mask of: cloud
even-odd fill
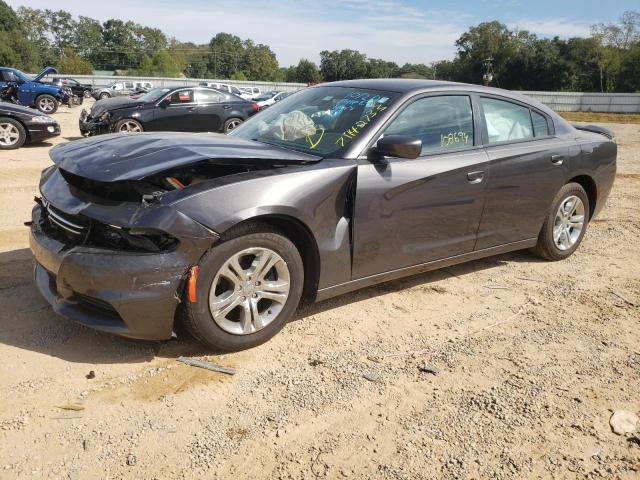
[[[99,3],[76,0],[66,0],[64,7],[74,15],[86,15],[103,21],[114,17],[158,28],[182,41],[207,42],[218,32],[227,32],[271,46],[282,65],[294,64],[302,57],[318,61],[319,51],[348,48],[359,50],[369,56],[397,62],[423,63],[452,57],[455,51],[454,42],[466,28],[461,16],[454,22],[444,20],[451,18],[444,12],[415,8],[398,0],[328,0],[321,2],[310,0],[282,0],[278,2],[263,0],[235,0],[232,8],[198,0],[184,0],[178,4],[165,0],[147,1],[145,6],[124,0],[110,0],[108,9]],[[51,8],[49,0],[9,1],[13,8],[23,5],[35,8]]]
[[[513,29],[526,30],[532,33],[544,36],[553,37],[558,36],[563,38],[576,37],[582,37],[589,36],[590,32],[590,24],[582,22],[573,22],[568,20],[558,19],[548,19],[532,20],[524,19],[508,23],[509,28]]]

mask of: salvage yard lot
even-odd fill
[[[613,190],[601,216],[592,222],[577,253],[564,262],[548,263],[521,251],[391,282],[301,309],[291,323],[268,344],[241,353],[210,357],[193,341],[181,339],[163,343],[135,342],[92,331],[54,315],[31,282],[32,266],[26,227],[41,170],[50,164],[47,151],[51,144],[77,139],[79,109],[62,107],[55,116],[62,125],[62,136],[47,145],[36,145],[0,154],[0,438],[0,479],[25,478],[361,478],[569,478],[586,476],[631,479],[640,477],[640,437],[615,436],[608,423],[613,410],[640,411],[640,124],[605,124],[619,136],[618,174]],[[214,363],[237,369],[234,377],[176,363],[179,356],[205,356]],[[440,369],[437,375],[420,370],[426,366]]]

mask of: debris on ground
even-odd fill
[[[381,376],[374,373],[363,373],[362,377],[367,380],[374,383],[383,383],[382,377]]]
[[[67,404],[59,406],[56,407],[63,410],[77,411],[81,411],[85,409],[84,405],[76,403],[72,403],[74,404]]]
[[[85,377],[88,379],[94,379],[96,375],[95,372],[96,371],[91,370]]]
[[[187,365],[201,368],[220,373],[223,373],[229,375],[235,375],[236,371],[232,368],[222,366],[205,361],[181,356],[177,358],[177,361],[183,363]]]
[[[425,364],[418,366],[418,370],[424,373],[428,373],[433,375],[437,375],[442,371],[438,368],[434,366],[425,363]]]
[[[135,466],[137,462],[137,460],[136,456],[130,454],[127,456],[126,463],[129,466]]]
[[[638,416],[632,412],[624,410],[618,410],[613,413],[611,417],[609,422],[612,429],[615,434],[622,435],[630,434],[635,433],[638,421]]]

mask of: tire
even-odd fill
[[[90,90],[84,90],[83,94],[84,98],[90,98],[92,95]]]
[[[563,260],[573,254],[580,244],[586,232],[591,211],[588,197],[582,186],[576,183],[568,183],[562,187],[555,197],[538,237],[537,245],[532,250],[535,255],[550,261]],[[578,199],[579,202],[572,203],[573,199]],[[562,206],[565,217],[560,210]],[[582,217],[581,223],[577,220]]]
[[[114,132],[119,133],[140,133],[144,131],[142,124],[138,121],[133,119],[123,119],[116,122],[114,128]]]
[[[224,123],[224,127],[223,130],[225,134],[228,133],[236,128],[244,121],[240,118],[238,118],[234,117],[229,119]]]
[[[99,97],[100,100],[110,98],[110,95],[108,93],[104,92],[100,94]]]
[[[194,304],[187,298],[182,307],[182,324],[196,339],[215,351],[237,351],[257,346],[267,341],[279,332],[296,310],[303,292],[304,278],[304,269],[300,253],[292,242],[279,231],[261,223],[248,223],[239,226],[223,236],[223,240],[206,253],[200,261],[196,292],[197,296]],[[234,284],[228,281],[222,272],[228,261],[238,257],[244,272],[254,276],[252,280],[234,289]],[[261,297],[269,290],[267,282],[271,285],[285,285],[288,279],[288,297],[278,302]],[[238,302],[226,315],[233,320],[220,315],[221,307],[217,310],[218,315],[214,316],[210,302],[225,296],[225,292],[229,295],[220,303],[228,307]],[[276,260],[275,264],[263,276],[251,270],[262,258]],[[262,288],[253,286],[261,284],[254,279],[262,279]],[[255,287],[257,293],[251,294]],[[255,304],[255,310],[249,306]],[[265,253],[266,257],[257,256]],[[288,275],[283,275],[285,269]],[[255,252],[260,252],[254,257]]]
[[[19,122],[11,118],[4,117],[0,117],[0,150],[11,150],[19,148],[26,142],[27,136],[24,126]]]
[[[35,103],[37,109],[41,112],[49,115],[55,113],[58,109],[58,102],[55,97],[47,94],[42,94],[37,97]]]

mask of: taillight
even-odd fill
[[[253,103],[252,104],[252,108],[255,112],[259,112],[260,110],[260,106],[255,102]]]

